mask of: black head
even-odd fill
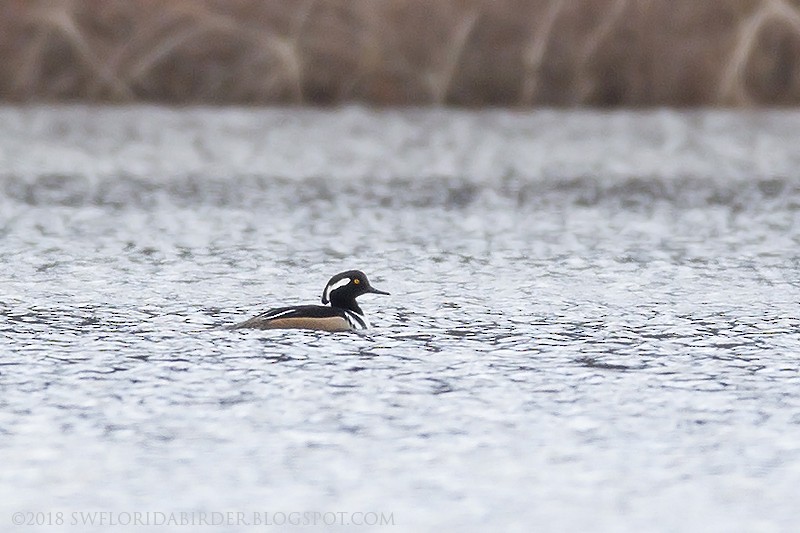
[[[360,312],[360,310],[355,302],[355,298],[364,294],[369,293],[388,295],[390,293],[373,288],[364,273],[357,270],[351,270],[334,275],[328,282],[323,292],[322,299],[323,304],[330,303],[336,307],[350,308]]]

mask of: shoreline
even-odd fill
[[[360,0],[343,3],[332,0],[293,3],[253,0],[230,3],[207,0],[101,0],[40,2],[9,0],[0,7],[0,54],[7,68],[0,70],[0,101],[17,103],[55,101],[221,105],[330,105],[353,102],[371,105],[440,105],[468,107],[592,107],[781,106],[800,105],[800,7],[788,2],[736,0],[691,2],[605,0],[589,3],[549,2],[545,0],[504,0],[470,3],[447,0],[438,3]]]

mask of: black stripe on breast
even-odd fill
[[[343,315],[354,329],[366,329],[369,327],[366,319],[362,316],[354,312],[347,309],[343,309]]]

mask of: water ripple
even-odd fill
[[[697,177],[669,174],[594,174],[555,160],[533,180],[522,163],[532,161],[520,147],[510,170],[482,179],[471,173],[368,172],[343,180],[291,176],[292,167],[269,176],[234,170],[145,175],[130,173],[31,172],[19,161],[0,176],[0,276],[3,280],[0,308],[0,454],[3,458],[0,509],[171,509],[387,510],[407,529],[501,530],[510,523],[551,525],[550,530],[791,530],[800,518],[792,495],[800,482],[800,268],[800,186],[791,176],[705,178],[699,155]],[[290,331],[228,331],[226,326],[276,305],[319,301],[321,286],[333,272],[359,267],[392,296],[361,298],[374,328],[363,334]],[[636,154],[637,136],[631,132],[626,145]]]

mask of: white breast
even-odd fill
[[[367,329],[371,326],[365,316],[348,309],[345,309],[344,312],[347,319],[353,329],[360,330]]]

